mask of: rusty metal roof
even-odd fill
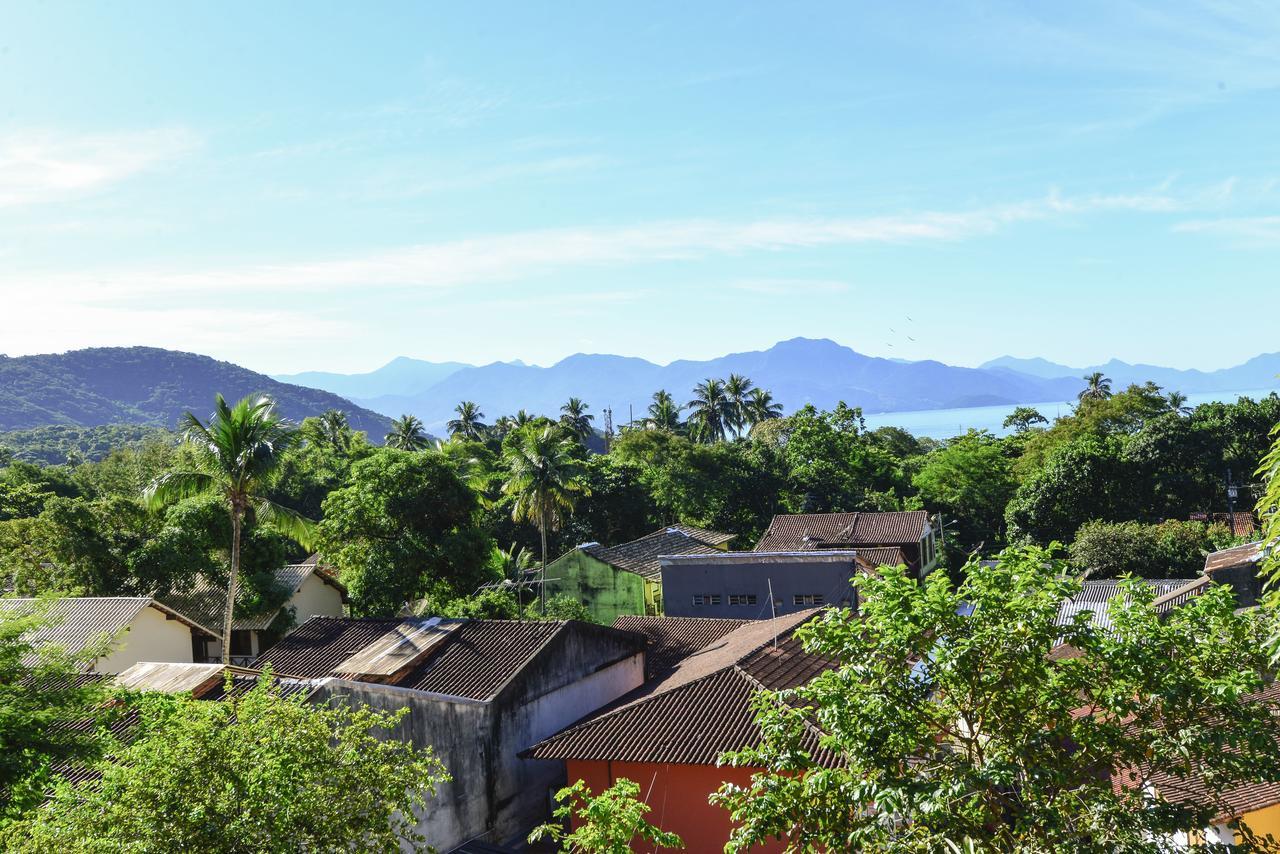
[[[582,551],[601,561],[620,569],[638,574],[648,579],[656,581],[661,577],[660,557],[670,555],[720,553],[717,545],[730,541],[734,536],[677,525],[664,528],[627,543],[609,547],[593,544],[578,546]]]
[[[453,621],[442,622],[440,618],[404,619],[380,637],[334,667],[334,674],[350,674],[362,679],[381,681],[395,681],[395,677],[422,661],[446,640],[449,633],[458,629],[461,624]]]
[[[615,628],[642,633],[648,638],[649,643],[646,649],[646,678],[650,679],[671,669],[683,659],[749,622],[745,620],[716,618],[624,615],[617,618],[613,624]]]
[[[860,512],[775,515],[756,547],[756,551],[795,551],[843,546],[904,546],[919,543],[928,531],[928,514],[924,511],[895,511],[891,512]]]
[[[722,752],[760,744],[752,701],[759,688],[778,689],[796,687],[834,664],[808,652],[792,636],[793,630],[816,614],[816,609],[771,620],[752,621],[723,636],[682,661],[665,676],[645,684],[605,709],[530,748],[525,755],[540,759],[577,759],[714,765]],[[817,731],[809,731],[804,744],[820,765],[835,765],[838,759],[820,748]]]
[[[1214,572],[1232,568],[1256,565],[1265,555],[1267,551],[1262,541],[1248,543],[1211,553],[1206,557],[1204,572],[1210,574]]]
[[[478,620],[445,620],[441,624],[458,626],[420,662],[395,678],[391,685],[480,700],[489,699],[565,626],[565,622]],[[399,628],[419,623],[421,618],[364,619],[313,617],[255,660],[252,666],[259,668],[269,663],[277,673],[309,680],[338,675],[360,680],[360,674],[340,672],[339,666]]]

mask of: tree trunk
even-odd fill
[[[231,665],[231,644],[234,606],[240,566],[240,558],[242,513],[239,508],[232,508],[232,543],[227,603],[224,612],[222,661],[224,665]]]
[[[540,583],[540,610],[543,617],[546,615],[546,592],[545,588],[547,559],[547,515],[544,509],[541,515],[540,533],[541,537],[541,560]]]

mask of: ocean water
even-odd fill
[[[1002,427],[1003,420],[1019,405],[1031,406],[1051,421],[1056,417],[1071,413],[1073,401],[1049,401],[1039,403],[877,413],[865,415],[867,428],[872,430],[883,426],[895,426],[906,430],[915,435],[943,439],[961,434],[970,429],[987,430],[996,435],[1006,435],[1009,431]],[[1188,407],[1210,402],[1234,402],[1241,397],[1249,397],[1255,400],[1280,391],[1279,388],[1208,392],[1188,395]]]

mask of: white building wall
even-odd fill
[[[341,594],[336,588],[322,580],[313,572],[306,578],[301,586],[291,599],[286,602],[285,607],[292,607],[295,611],[295,620],[299,625],[314,616],[342,617],[344,612]]]
[[[157,608],[148,606],[141,611],[118,642],[113,652],[96,663],[95,668],[99,673],[116,674],[141,661],[191,663],[193,659],[192,630],[180,620],[169,618]]]

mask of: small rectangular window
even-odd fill
[[[748,606],[757,604],[757,594],[729,594],[729,605]]]
[[[808,605],[810,606],[823,604],[824,598],[822,594],[794,594],[793,601],[793,605]]]
[[[717,605],[721,603],[721,594],[705,594],[693,594],[692,601],[694,606]]]

